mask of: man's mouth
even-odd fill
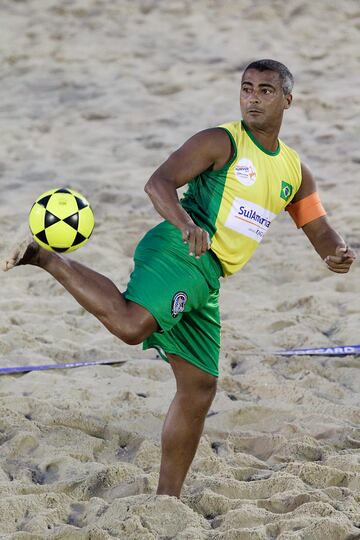
[[[262,113],[263,111],[258,109],[252,108],[248,110],[248,113]]]

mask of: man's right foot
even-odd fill
[[[31,235],[27,233],[27,236],[14,246],[7,257],[1,263],[2,270],[6,271],[10,270],[16,266],[28,264],[36,265],[39,258],[40,246],[36,243]]]

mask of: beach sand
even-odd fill
[[[242,540],[347,540],[360,538],[360,459],[359,358],[302,357],[280,358],[273,351],[293,347],[319,347],[359,343],[360,285],[358,264],[346,276],[331,274],[285,213],[276,220],[258,252],[241,272],[221,284],[222,346],[218,392],[207,419],[203,437],[180,499],[155,495],[160,461],[160,437],[162,424],[176,387],[170,367],[153,353],[122,344],[89,315],[46,273],[28,266],[0,275],[0,366],[9,366],[109,359],[122,360],[123,364],[0,376],[0,539]],[[71,256],[112,278],[121,290],[125,290],[136,244],[146,231],[160,221],[142,188],[154,169],[193,132],[239,118],[238,94],[241,71],[250,60],[269,57],[283,61],[295,74],[294,103],[285,116],[281,137],[298,151],[314,173],[331,222],[354,248],[360,249],[359,129],[360,8],[357,0],[314,2],[307,0],[241,1],[72,0],[33,0],[2,3],[0,26],[1,47],[0,255],[4,254],[36,197],[50,188],[69,186],[83,193],[91,201],[97,222],[89,244]]]

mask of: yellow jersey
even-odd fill
[[[266,150],[254,137],[244,122],[235,121],[218,126],[227,131],[232,143],[234,151],[233,157],[222,169],[215,171],[205,171],[191,181],[181,203],[184,208],[191,216],[194,222],[209,232],[211,241],[211,249],[220,261],[224,276],[233,274],[241,269],[251,257],[267,232],[273,220],[291,201],[301,184],[301,166],[298,154],[279,139],[277,150],[273,152]]]

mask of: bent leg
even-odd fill
[[[168,358],[175,375],[177,386],[177,390],[166,417],[163,428],[162,437],[162,453],[159,483],[157,493],[180,497],[181,489],[189,468],[196,452],[204,426],[206,415],[215,396],[217,378],[201,370],[178,356],[167,354]]]
[[[158,328],[157,322],[149,311],[138,304],[126,300],[111,280],[76,261],[61,255],[49,253],[44,262],[43,268],[51,274],[77,301],[83,307],[92,314],[112,333],[128,344],[137,344],[142,342]]]
[[[138,304],[126,300],[111,280],[80,263],[60,254],[47,251],[39,247],[30,237],[27,245],[23,243],[19,252],[9,257],[4,266],[5,270],[11,269],[13,266],[29,264],[41,267],[53,276],[75,299],[82,307],[92,314],[112,333],[128,344],[136,344],[140,343],[158,329],[158,324],[150,312]]]

